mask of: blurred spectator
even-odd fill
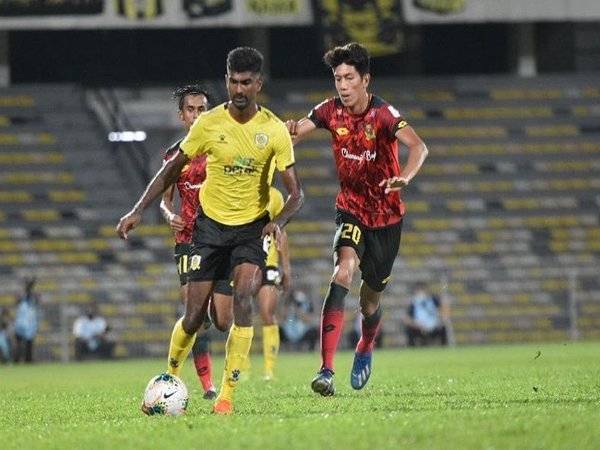
[[[25,362],[29,363],[33,361],[33,348],[34,340],[38,332],[39,324],[39,309],[40,297],[38,293],[34,292],[36,281],[36,277],[30,276],[25,278],[24,283],[24,292],[21,296],[17,298],[17,304],[15,316],[14,329],[15,342],[14,361],[19,362],[23,357]]]
[[[1,308],[0,311],[0,362],[4,363],[8,363],[11,358],[11,350],[9,329],[10,325],[10,314],[7,308]]]
[[[347,335],[348,343],[350,349],[354,349],[359,341],[361,334],[362,321],[363,315],[358,309],[354,318],[352,322],[352,326],[350,330]],[[375,339],[375,348],[382,348],[383,336],[383,329],[380,329]]]
[[[449,305],[439,297],[431,293],[425,283],[418,282],[415,287],[408,310],[408,314],[404,318],[405,329],[409,346],[424,345],[428,345],[439,339],[441,345],[448,345],[448,336],[446,324],[448,323],[450,314]]]
[[[312,303],[306,293],[301,290],[294,290],[288,299],[284,308],[283,317],[284,319],[280,329],[281,342],[291,344],[295,349],[302,350],[305,344],[308,350],[314,350],[319,337],[319,332],[317,324],[318,319],[314,314],[314,309]]]
[[[73,328],[73,333],[75,337],[75,359],[79,361],[88,358],[98,358],[107,359],[112,358],[115,344],[113,339],[109,337],[109,328],[104,318],[98,314],[98,305],[94,302],[87,307],[85,313],[75,320]]]

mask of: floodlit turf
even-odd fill
[[[461,449],[600,449],[600,343],[567,343],[444,349],[390,350],[375,352],[372,380],[362,391],[353,391],[349,385],[350,353],[340,353],[337,358],[336,397],[323,398],[311,392],[309,386],[319,361],[318,354],[285,354],[280,357],[276,381],[266,383],[260,378],[261,357],[254,355],[252,377],[238,386],[235,416],[217,417],[210,414],[210,402],[203,400],[189,360],[184,370],[183,378],[191,392],[189,412],[184,418],[146,417],[139,410],[142,391],[150,377],[162,371],[163,361],[155,360],[0,367],[0,449],[68,448],[85,449],[230,449]],[[222,356],[216,356],[215,371],[219,381]]]

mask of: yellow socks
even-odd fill
[[[168,367],[167,372],[173,375],[179,376],[184,362],[188,355],[192,347],[197,334],[189,335],[183,330],[182,323],[183,317],[175,323],[171,337],[168,356]]]
[[[217,401],[224,400],[232,402],[235,388],[240,378],[240,374],[248,358],[253,336],[253,327],[242,327],[233,325],[230,330],[226,345],[225,365],[220,392]]]
[[[262,327],[263,339],[264,371],[265,377],[268,380],[273,379],[276,360],[279,350],[280,342],[279,327],[275,323],[274,325],[267,325]]]

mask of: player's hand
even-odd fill
[[[295,136],[297,135],[298,121],[289,119],[285,123],[285,124],[291,136]]]
[[[174,232],[179,232],[183,231],[185,227],[185,223],[182,218],[178,215],[176,214],[172,214],[169,220],[169,224],[171,228]]]
[[[271,221],[265,225],[262,231],[262,238],[263,238],[269,235],[275,238],[276,248],[279,252],[280,249],[281,239],[282,234],[281,229],[277,223]]]
[[[382,180],[379,184],[380,188],[381,187],[385,186],[385,193],[394,192],[400,191],[401,189],[409,184],[409,180],[407,178],[396,176],[390,178]]]
[[[142,217],[141,213],[136,212],[132,210],[121,218],[116,228],[116,230],[120,238],[127,239],[128,232],[138,226],[141,221]]]

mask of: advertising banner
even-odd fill
[[[313,24],[313,14],[310,0],[54,0],[50,1],[36,0],[0,0],[0,30],[55,29],[141,28],[237,27],[258,26],[301,26]]]
[[[583,21],[597,21],[600,17],[600,1],[596,0],[405,0],[402,2],[403,8],[403,15],[405,22],[412,24],[439,23],[470,23],[493,22]]]

